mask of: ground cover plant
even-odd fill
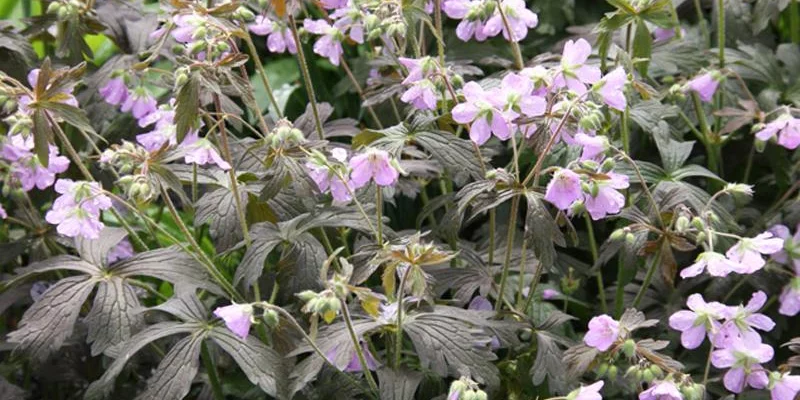
[[[0,397],[4,399],[568,399],[753,399],[796,400],[800,388],[800,250],[800,156],[800,3],[796,0],[430,0],[162,0],[2,0],[0,30],[0,304],[3,340],[0,349]]]

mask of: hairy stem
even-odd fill
[[[495,310],[498,311],[502,308],[503,302],[505,298],[505,289],[511,263],[511,259],[516,229],[517,217],[519,210],[519,196],[514,196],[512,199],[508,227],[507,240],[503,266],[498,292],[498,300],[495,304]]]
[[[377,384],[368,367],[363,351],[363,349],[354,328],[347,304],[343,299],[340,299],[343,316],[346,325],[360,364],[365,377],[374,395],[380,393]]]
[[[405,288],[408,276],[411,270],[415,266],[408,265],[401,278],[396,299],[398,303],[395,337],[394,365],[396,369],[400,367],[402,358],[403,338],[402,324],[403,310],[403,300]]]
[[[310,76],[307,62],[297,29],[296,22],[292,14],[288,13],[289,25],[293,34],[293,38],[297,44],[297,52],[299,64],[309,100],[309,101],[315,121],[316,129],[320,140],[324,140],[324,136],[323,125],[319,114],[318,107],[312,82]]]

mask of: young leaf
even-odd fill
[[[175,119],[176,127],[177,141],[181,142],[190,131],[195,128],[199,114],[198,110],[199,106],[200,82],[199,73],[195,72],[190,75],[188,80],[179,90],[176,100]]]
[[[648,68],[652,51],[652,38],[646,24],[645,20],[640,18],[636,26],[633,45],[633,57],[640,59],[636,66],[637,69],[641,75],[646,77],[648,72]]]

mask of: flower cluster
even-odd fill
[[[695,277],[707,270],[710,275],[720,277],[726,276],[733,272],[741,274],[751,274],[762,269],[766,263],[762,256],[774,254],[781,250],[783,246],[783,239],[776,237],[770,232],[765,232],[752,238],[743,238],[735,245],[730,248],[724,255],[710,250],[705,251],[698,255],[693,264],[680,271],[680,276],[684,278]]]
[[[57,174],[65,172],[71,163],[66,157],[59,155],[58,148],[49,144],[49,158],[47,167],[43,166],[38,157],[34,152],[34,139],[32,135],[17,134],[7,137],[0,153],[0,158],[10,164],[9,171],[14,181],[18,182],[21,188],[26,192],[36,188],[43,190],[53,185]]]
[[[367,185],[370,181],[374,181],[378,186],[392,186],[397,182],[401,169],[395,160],[384,150],[370,148],[359,154],[354,155],[347,162],[347,152],[343,149],[338,148],[330,150],[333,161],[329,161],[324,155],[318,153],[311,157],[306,165],[312,178],[321,192],[329,192],[337,202],[349,202],[352,198],[353,191]]]
[[[450,18],[461,20],[456,30],[457,37],[464,41],[468,41],[473,37],[479,42],[495,36],[502,32],[505,39],[518,42],[526,38],[529,29],[535,28],[538,24],[538,16],[527,8],[524,0],[503,0],[499,2],[492,0],[447,0],[442,3],[442,9]],[[498,7],[502,7],[506,22]]]
[[[576,172],[570,169],[561,168],[557,169],[546,189],[545,199],[561,210],[575,210],[583,206],[593,219],[598,220],[619,212],[625,204],[625,196],[618,191],[629,187],[629,177],[611,171],[610,162],[604,162],[598,167],[596,163],[590,162],[583,162],[582,164],[596,167],[594,171],[581,169]]]
[[[286,23],[279,19],[264,15],[260,15],[255,17],[254,23],[248,25],[248,29],[254,34],[262,36],[267,36],[266,45],[270,52],[277,53],[283,53],[288,51],[291,54],[297,54],[297,44],[290,29]]]
[[[408,69],[408,74],[402,83],[411,87],[404,92],[400,99],[404,102],[411,104],[416,108],[422,110],[432,110],[436,109],[437,101],[437,88],[436,84],[442,75],[441,69],[436,60],[429,56],[420,59],[400,58],[399,60],[401,64]]]
[[[769,230],[777,237],[784,240],[781,250],[772,254],[772,260],[791,269],[793,276],[784,287],[779,298],[780,305],[779,310],[780,314],[788,316],[796,316],[800,311],[800,230],[799,228],[793,236],[785,225],[776,225]]]
[[[759,141],[766,142],[774,138],[779,145],[791,150],[793,150],[800,146],[800,119],[794,117],[790,114],[784,114],[763,126],[763,129],[756,132],[755,136]]]
[[[55,190],[61,195],[54,202],[51,210],[47,212],[45,218],[48,222],[57,226],[57,230],[60,234],[70,237],[83,237],[89,239],[97,239],[101,230],[105,225],[100,221],[101,211],[106,210],[112,207],[111,199],[104,194],[99,184],[95,182],[75,181],[68,179],[59,179],[55,185]]]

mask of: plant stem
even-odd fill
[[[621,115],[621,136],[623,145],[623,149],[626,153],[630,154],[630,139],[629,118],[630,108],[627,104],[624,111]]]
[[[342,299],[340,299],[343,316],[346,325],[360,364],[365,377],[373,393],[376,394],[380,393],[376,382],[369,369],[359,340],[356,332],[353,326],[351,317],[346,302]]]
[[[649,266],[643,283],[634,299],[632,306],[633,308],[637,308],[651,282],[655,272],[660,263],[661,255],[661,249],[659,249],[653,257]]]
[[[702,7],[701,0],[694,0],[694,4],[702,37],[706,47],[708,47],[710,42],[710,36],[708,30],[707,24]]]
[[[517,307],[522,304],[522,299],[524,288],[524,279],[525,266],[527,259],[527,247],[528,241],[524,239],[524,233],[521,251],[521,260],[519,265],[520,277],[518,280],[518,291],[516,300],[515,304]],[[533,295],[529,291],[529,296]],[[534,271],[534,275],[537,273]],[[523,311],[524,314],[524,308]]]
[[[297,44],[297,52],[299,64],[309,100],[312,110],[313,115],[315,119],[316,129],[320,140],[324,140],[324,134],[322,122],[320,118],[314,90],[308,68],[307,62],[297,29],[296,22],[292,14],[290,12],[288,16],[289,21],[289,25],[293,34],[293,38]]]
[[[790,36],[792,43],[800,44],[800,0],[792,0],[789,6],[789,24]]]
[[[224,400],[224,396],[214,361],[207,345],[206,341],[203,341],[201,345],[201,355],[207,374],[209,378],[209,382],[212,388],[212,392],[215,400]]]
[[[513,30],[511,29],[506,15],[501,0],[497,0],[497,4],[498,10],[500,15],[505,29],[508,33],[509,37],[508,40],[510,44],[515,61],[515,65],[518,70],[522,70],[524,67],[524,63],[519,45],[516,41],[514,37]]]
[[[621,283],[622,281],[624,270],[624,259],[620,253],[617,262],[617,285],[615,299],[615,318],[619,318],[623,312],[624,306],[624,287],[625,285]]]
[[[705,139],[702,141],[706,148],[707,158],[707,164],[709,169],[716,174],[718,172],[718,163],[717,163],[715,146],[712,142],[714,139],[708,125],[705,112],[701,101],[697,93],[693,92],[692,91],[691,96],[700,127],[700,131],[702,132]]]
[[[402,323],[403,311],[403,304],[404,290],[409,273],[414,266],[408,265],[402,275],[396,298],[398,303],[397,314],[397,324],[395,334],[395,344],[394,365],[397,370],[400,366],[402,357],[403,339]]]
[[[510,268],[512,251],[513,250],[514,238],[516,230],[517,216],[519,209],[519,196],[517,195],[512,198],[508,227],[507,240],[502,273],[498,291],[498,300],[495,304],[495,310],[499,312],[503,305],[505,288]]]
[[[726,28],[724,0],[717,0],[717,17],[718,21],[717,30],[717,42],[718,50],[719,68],[721,69],[725,68],[725,42],[726,34],[725,30]]]
[[[672,21],[675,26],[675,35],[677,39],[682,39],[683,35],[680,24],[680,20],[678,14],[677,9],[674,2],[670,1],[669,4],[671,8],[671,13]]]
[[[377,231],[377,243],[379,246],[383,246],[383,201],[382,188],[376,184],[376,209],[377,219],[376,223]]]
[[[351,70],[346,60],[342,59],[341,61],[341,65],[354,87],[362,102],[367,101],[360,83],[356,79]],[[374,110],[372,106],[367,106],[367,110],[374,121],[378,129],[382,129],[384,128],[380,120]]]
[[[709,350],[705,366],[703,378],[703,386],[706,386],[707,384],[709,373],[710,371],[711,359],[714,348],[713,344],[709,343]]]
[[[598,250],[595,236],[592,221],[590,218],[589,214],[584,212],[584,217],[586,225],[589,244],[593,262],[593,264],[596,264],[598,259]],[[599,297],[601,302],[601,307],[604,313],[608,313],[608,309],[603,280],[602,268],[598,268],[596,276]]]
[[[234,161],[230,149],[224,117],[222,117],[222,121],[219,125],[219,135],[222,146],[223,155],[230,166],[228,173],[231,184],[231,190],[234,197],[234,202],[237,215],[246,245],[249,246],[251,242],[245,211],[242,202],[240,193],[238,187],[238,178],[235,170]],[[221,112],[221,106],[218,94],[213,94],[213,101],[217,112]]]
[[[253,45],[252,39],[249,34],[244,35],[244,40],[246,43],[251,57],[256,65],[256,69],[266,91],[270,102],[275,110],[276,114],[279,118],[283,118],[283,114],[274,95],[273,89],[270,84],[263,65],[258,54],[254,44]]]
[[[437,33],[437,47],[440,67],[445,68],[445,59],[444,38],[442,25],[442,21],[441,6],[442,0],[434,0],[434,20],[435,26]]]

